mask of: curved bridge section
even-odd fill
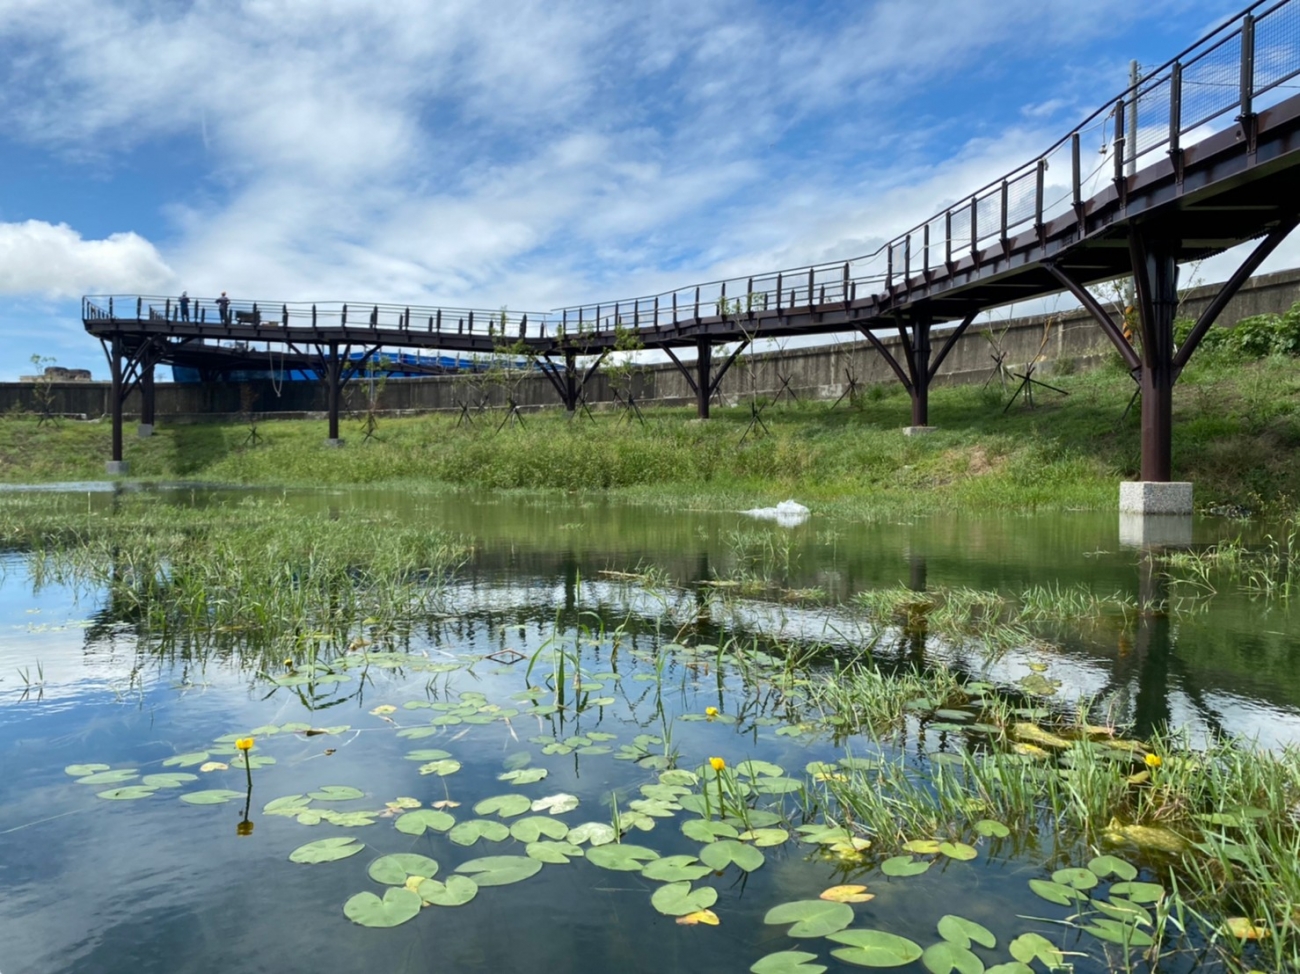
[[[313,368],[329,387],[330,438],[338,439],[339,389],[383,348],[529,357],[546,373],[569,411],[576,409],[583,384],[610,351],[632,348],[662,350],[684,371],[704,418],[721,376],[755,339],[860,331],[886,359],[912,399],[912,425],[927,426],[929,385],[952,345],[982,310],[1066,290],[1078,298],[1122,356],[1142,394],[1142,480],[1169,481],[1172,390],[1179,373],[1235,292],[1300,221],[1300,0],[1261,0],[1175,57],[1093,114],[1039,157],[969,196],[865,257],[708,283],[654,295],[568,307],[543,313],[398,306],[195,300],[183,308],[175,298],[136,295],[84,297],[83,324],[104,346],[113,379],[113,461],[122,461],[122,403],[138,385],[144,397],[143,422],[152,424],[152,373],[158,363],[176,364],[213,372],[265,367],[270,348],[283,368]],[[1258,241],[1180,346],[1174,343],[1178,266],[1253,240]],[[1139,336],[1131,343],[1086,285],[1132,274]],[[904,354],[896,358],[877,337],[882,329],[898,330]],[[414,374],[440,370],[415,360],[389,368]],[[727,357],[714,364],[714,349],[734,345]],[[691,348],[696,361],[683,364],[676,352]]]

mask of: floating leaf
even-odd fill
[[[1009,836],[1010,830],[1005,824],[991,819],[984,819],[974,823],[974,829],[979,835],[989,837],[1004,837]]]
[[[1260,920],[1254,921],[1241,917],[1225,918],[1222,929],[1231,935],[1243,940],[1247,939],[1256,940],[1263,939],[1269,936],[1269,929],[1260,925],[1266,921]]]
[[[527,797],[517,794],[508,794],[484,799],[475,804],[474,809],[475,814],[482,815],[496,814],[503,818],[518,816],[530,810],[532,804]]]
[[[696,857],[687,855],[674,855],[650,861],[641,872],[644,878],[655,881],[672,883],[685,882],[690,883],[702,878],[713,871],[707,866],[701,865]]]
[[[749,968],[752,974],[823,974],[829,969],[825,966],[813,963],[818,955],[802,951],[780,951],[763,957]]]
[[[1099,911],[1113,918],[1128,924],[1139,924],[1149,926],[1153,926],[1153,921],[1149,912],[1142,907],[1131,901],[1120,897],[1112,897],[1109,901],[1093,899],[1089,903]]]
[[[732,863],[748,873],[761,867],[765,861],[765,855],[757,849],[733,839],[721,839],[704,846],[699,855],[701,861],[716,871],[721,871]]]
[[[424,879],[415,890],[424,903],[440,906],[451,907],[463,905],[471,901],[477,895],[478,885],[471,877],[460,875],[451,875],[444,882],[432,879]]]
[[[564,814],[578,807],[579,803],[577,796],[565,793],[557,794],[537,799],[531,803],[531,810],[537,812],[547,812],[552,815]]]
[[[1115,883],[1109,890],[1110,895],[1126,897],[1137,903],[1157,903],[1164,894],[1164,889],[1160,884],[1130,881]]]
[[[1089,870],[1099,877],[1104,878],[1113,875],[1124,881],[1130,881],[1136,879],[1139,871],[1134,866],[1124,860],[1108,855],[1104,855],[1093,858],[1088,865]]]
[[[687,925],[692,926],[702,924],[713,926],[719,925],[720,921],[716,913],[709,909],[697,911],[678,917],[675,922],[679,925]]]
[[[945,941],[967,949],[972,942],[991,949],[996,948],[996,938],[994,934],[979,923],[954,915],[949,914],[941,918],[937,926],[938,932]]]
[[[274,799],[262,807],[263,814],[295,816],[308,806],[310,799],[303,795],[289,795]]]
[[[892,877],[906,877],[919,875],[927,871],[931,862],[914,860],[909,856],[899,856],[886,859],[879,866],[884,875]]]
[[[209,753],[208,751],[198,751],[173,756],[164,760],[161,766],[168,767],[189,767],[198,765],[207,760]]]
[[[76,783],[91,785],[117,784],[129,781],[139,776],[137,769],[118,769],[120,770],[102,771],[93,773],[76,779]]]
[[[960,974],[984,974],[985,969],[982,961],[966,947],[945,940],[931,945],[925,949],[921,957],[923,965],[934,974],[951,974],[956,971]]]
[[[327,785],[315,791],[308,793],[310,798],[320,801],[343,801],[356,799],[364,797],[364,792],[351,786]]]
[[[148,797],[155,793],[156,787],[144,785],[133,785],[114,789],[98,792],[97,797],[108,800],[133,800]]]
[[[516,840],[527,843],[537,842],[544,836],[554,840],[560,840],[565,839],[569,831],[568,826],[553,818],[541,816],[532,816],[517,821],[510,826],[510,833]]]
[[[527,856],[508,855],[481,858],[468,861],[455,868],[457,873],[470,874],[479,887],[507,885],[521,881],[535,875],[542,867],[542,862]]]
[[[646,863],[659,858],[659,854],[655,851],[641,846],[622,843],[604,845],[588,848],[585,855],[590,862],[602,868],[618,871],[641,871]]]
[[[458,760],[448,758],[428,762],[418,769],[421,775],[430,775],[447,776],[455,773],[461,769],[462,765]]]
[[[945,841],[940,844],[938,852],[950,858],[961,861],[967,861],[977,858],[978,852],[974,847],[962,842]]]
[[[1040,897],[1050,902],[1064,906],[1069,906],[1077,900],[1087,899],[1086,895],[1071,887],[1054,882],[1037,879],[1033,879],[1028,882],[1031,890]]]
[[[1014,939],[1008,946],[1009,951],[1016,960],[1028,966],[1037,958],[1049,971],[1058,968],[1064,963],[1064,954],[1046,938],[1036,933],[1025,933]]]
[[[431,878],[437,874],[440,865],[434,860],[422,855],[411,853],[389,854],[373,861],[368,868],[368,874],[375,881],[385,885],[404,886],[410,877]]]
[[[742,833],[737,837],[742,841],[750,842],[755,846],[760,848],[777,846],[786,842],[789,838],[789,833],[783,828],[755,828]]]
[[[208,773],[220,770],[228,770],[229,765],[222,762],[210,761],[201,765],[199,770],[204,773]]]
[[[854,916],[852,907],[844,903],[818,899],[788,902],[772,908],[766,914],[763,922],[770,925],[793,924],[787,933],[793,937],[820,937],[840,931],[852,923]]]
[[[718,838],[735,838],[739,837],[739,831],[733,826],[727,823],[706,819],[690,819],[682,824],[681,831],[689,838],[704,843],[709,843]]]
[[[1027,965],[1017,961],[1011,961],[986,969],[985,974],[1034,974],[1033,969]]]
[[[423,902],[421,896],[404,888],[391,888],[386,891],[382,900],[372,892],[362,892],[351,897],[344,905],[344,914],[355,923],[366,927],[383,928],[394,927],[408,921],[419,913]]]
[[[573,857],[582,857],[584,853],[581,847],[565,841],[534,841],[527,843],[525,850],[527,856],[545,863],[558,864],[567,864]]]
[[[316,864],[340,860],[357,854],[366,846],[351,836],[340,836],[318,840],[298,847],[288,856],[291,862],[306,864]]]
[[[1100,918],[1094,920],[1091,924],[1083,925],[1082,929],[1101,939],[1128,947],[1145,947],[1154,945],[1154,940],[1150,935],[1131,924],[1109,918]]]
[[[511,783],[515,785],[524,785],[534,783],[547,777],[548,771],[544,768],[524,768],[505,772],[497,776],[499,780]]]
[[[198,776],[190,773],[178,772],[162,773],[147,775],[142,778],[141,785],[151,788],[172,788],[179,787],[188,782],[196,780]]]
[[[1177,833],[1167,828],[1129,824],[1125,825],[1113,821],[1103,833],[1104,837],[1113,842],[1130,842],[1144,848],[1151,848],[1174,854],[1182,853],[1187,847],[1187,840]]]
[[[473,819],[456,824],[447,835],[451,841],[463,846],[471,846],[481,839],[495,842],[505,840],[509,835],[509,828],[504,824],[495,820]]]
[[[605,823],[589,822],[570,829],[566,837],[568,841],[578,844],[587,842],[592,846],[601,846],[614,842],[617,836],[612,826]]]
[[[227,789],[213,789],[187,793],[179,797],[184,802],[196,805],[207,805],[223,803],[239,798],[244,798],[246,793]]]
[[[668,883],[656,889],[651,898],[652,905],[658,912],[671,916],[680,916],[705,910],[714,905],[717,899],[717,891],[711,887],[705,886],[692,889],[690,882]]]
[[[241,753],[233,757],[230,763],[230,767],[243,769],[246,765],[254,770],[266,766],[273,765],[277,762],[274,757],[263,755],[249,755]]]
[[[915,854],[934,854],[939,852],[941,843],[937,840],[911,840],[904,843],[902,847],[904,850]]]
[[[408,760],[424,762],[436,761],[446,759],[451,757],[451,753],[440,749],[418,749],[409,752],[404,756]]]
[[[86,776],[109,770],[110,765],[104,764],[76,764],[65,767],[65,773],[71,776],[80,778]],[[170,759],[163,764],[169,764],[173,759]]]
[[[396,706],[387,704],[383,704],[377,706],[368,712],[372,715],[381,716],[385,716],[396,712]]]
[[[446,832],[455,825],[454,817],[443,811],[430,809],[407,812],[399,817],[395,823],[395,828],[402,833],[417,836],[422,834],[427,830],[439,832]]]
[[[882,931],[860,930],[844,930],[830,935],[829,939],[849,946],[832,951],[832,955],[845,962],[867,967],[892,967],[903,966],[920,958],[924,952],[920,946],[907,938]]]
[[[874,899],[874,894],[868,893],[866,885],[854,884],[832,886],[819,894],[819,899],[837,903],[864,903]]]
[[[699,782],[698,776],[686,769],[675,769],[662,772],[659,778],[660,784],[693,787]]]
[[[1052,875],[1052,882],[1071,887],[1077,890],[1087,890],[1097,886],[1098,878],[1095,873],[1088,869],[1074,867],[1056,870]]]

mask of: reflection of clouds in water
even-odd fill
[[[792,500],[787,500],[781,502],[774,507],[764,508],[756,508],[741,512],[747,516],[757,519],[774,521],[779,527],[795,527],[800,525],[808,519],[810,512],[808,508]]]

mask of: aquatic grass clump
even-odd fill
[[[0,544],[26,552],[32,585],[62,584],[82,593],[102,593],[103,604],[94,625],[104,629],[125,625],[149,639],[182,646],[238,643],[260,652],[307,650],[312,657],[319,642],[347,645],[363,638],[362,630],[388,632],[436,609],[450,575],[467,558],[468,546],[442,530],[382,512],[350,515],[347,520],[296,512],[279,503],[248,499],[236,505],[178,506],[142,496],[124,496],[113,512],[85,511],[65,495],[36,504],[7,502],[0,506]]]
[[[1267,534],[1259,546],[1248,546],[1238,538],[1218,543],[1198,551],[1176,551],[1161,553],[1159,560],[1174,581],[1197,584],[1211,590],[1231,583],[1254,596],[1269,599],[1288,600],[1300,591],[1300,515],[1294,515],[1284,521],[1277,534]]]

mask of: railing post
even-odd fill
[[[347,322],[347,305],[343,304],[341,312],[341,326],[346,328]]]
[[[1181,62],[1175,62],[1172,68],[1170,82],[1169,153],[1175,157],[1175,166],[1180,165],[1177,157],[1181,152],[1180,138],[1181,133],[1182,76],[1183,70]]]
[[[927,221],[923,229],[923,275],[928,281],[928,276],[930,268],[930,231],[931,221]]]
[[[1044,224],[1044,209],[1045,175],[1047,167],[1047,162],[1045,158],[1040,158],[1037,162],[1035,192],[1035,227],[1041,229]]]
[[[287,307],[287,303],[282,305],[282,326],[286,328],[289,326],[289,313]]]
[[[1126,149],[1125,120],[1125,103],[1123,99],[1119,99],[1116,103],[1114,113],[1115,117],[1114,152],[1114,183],[1122,190],[1125,185],[1125,169],[1124,169]]]
[[[137,321],[142,320],[142,297],[137,297],[137,302],[136,317]]]
[[[892,294],[893,282],[893,252],[894,246],[891,240],[887,245],[886,288],[887,293]]]
[[[441,308],[437,308],[434,320],[434,330],[439,333],[441,332],[442,314]]]
[[[978,197],[974,194],[970,200],[970,208],[971,254],[973,262],[978,263],[978,242],[979,238],[978,217]]]
[[[311,311],[311,321],[312,327],[314,330],[317,326],[317,306],[313,303]]]
[[[910,277],[910,269],[911,251],[910,247],[911,233],[909,232],[904,239],[904,257],[903,286],[906,291]]]
[[[1000,196],[1000,203],[1001,239],[1005,247],[1008,236],[1008,200],[1009,192],[1007,179],[1003,179],[1001,183]]]
[[[1251,119],[1253,115],[1254,64],[1255,56],[1255,19],[1253,14],[1247,13],[1243,19],[1241,30],[1241,56],[1239,86],[1240,98],[1240,114],[1238,118],[1243,121]]]
[[[1082,213],[1081,134],[1076,130],[1071,137],[1072,177],[1072,205],[1076,213],[1076,217],[1081,221]]]
[[[944,243],[945,251],[945,269],[950,271],[952,264],[952,213],[950,208],[945,211],[944,217],[945,219],[945,239]]]
[[[171,304],[171,300],[169,297],[166,302],[165,309],[165,318],[170,321],[172,316]]]

